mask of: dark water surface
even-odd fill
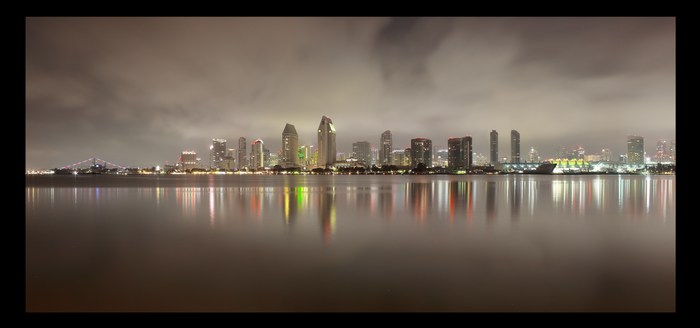
[[[26,176],[26,311],[513,311],[676,311],[676,176],[599,175],[595,176],[502,175],[492,176]]]

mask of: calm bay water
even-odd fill
[[[494,176],[26,176],[26,311],[522,311],[676,311],[676,176],[600,175],[596,176],[502,175]]]

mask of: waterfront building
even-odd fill
[[[495,164],[499,162],[498,157],[498,134],[496,130],[492,130],[490,134],[490,163]]]
[[[670,156],[672,161],[675,162],[676,158],[676,141],[675,138],[672,142],[671,140],[670,151]]]
[[[393,145],[392,140],[392,134],[390,130],[386,130],[380,137],[380,148],[378,154],[378,166],[387,165],[391,165]]]
[[[379,151],[375,147],[371,147],[371,161],[370,166],[375,165],[377,165],[378,161],[378,157]]]
[[[637,135],[632,136],[628,135],[627,138],[628,148],[628,152],[627,157],[628,164],[645,164],[645,157],[644,140],[643,136],[635,136]]]
[[[612,161],[612,155],[610,150],[606,148],[607,149],[603,149],[602,152],[601,160],[606,161]]]
[[[400,166],[405,165],[407,152],[405,150],[399,149],[394,149],[396,150],[392,150],[392,157],[391,162],[393,163],[397,163],[394,165]]]
[[[223,160],[225,156],[226,148],[226,140],[222,139],[213,139],[212,145],[210,147],[210,168],[213,170],[220,167]]]
[[[323,168],[328,167],[334,164],[336,159],[336,130],[331,119],[327,116],[323,116],[318,129],[318,158],[317,166]]]
[[[353,157],[359,161],[366,166],[370,166],[371,162],[371,147],[370,142],[364,141],[360,141],[353,143]]]
[[[192,151],[185,151],[181,152],[181,160],[182,166],[181,166],[183,170],[193,169],[196,168],[197,162],[196,152],[194,150]]]
[[[250,168],[256,170],[264,168],[264,143],[259,137],[255,142],[251,144],[250,164]]]
[[[472,165],[474,164],[473,161],[474,156],[473,151],[473,143],[472,136],[470,135],[462,138],[462,165],[466,170],[470,170]]]
[[[240,170],[247,168],[248,164],[248,158],[246,146],[247,145],[246,140],[246,138],[242,137],[239,137],[239,144],[237,161],[236,165],[239,171]]]
[[[447,160],[448,164],[447,164],[449,168],[459,168],[463,167],[462,144],[462,138],[448,138],[448,149]]]
[[[511,158],[510,163],[512,163],[516,164],[520,163],[521,158],[520,149],[520,136],[519,132],[515,130],[511,130]]]
[[[430,139],[422,138],[415,138],[411,140],[411,166],[413,169],[417,168],[418,164],[423,163],[427,167],[432,167],[432,142]]]
[[[299,150],[299,154],[301,154],[300,161],[300,165],[303,166],[307,166],[314,165],[312,163],[314,155],[313,145],[304,144]]]
[[[282,138],[282,167],[286,168],[299,166],[298,145],[298,135],[295,126],[287,123],[283,131]]]

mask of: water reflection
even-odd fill
[[[649,178],[589,177],[567,176],[535,180],[525,175],[501,179],[437,179],[429,181],[408,181],[370,186],[334,186],[332,179],[315,185],[256,187],[142,187],[130,188],[108,187],[90,188],[34,187],[28,186],[26,200],[27,214],[35,214],[41,210],[63,208],[69,203],[73,209],[88,207],[95,210],[118,203],[139,203],[154,207],[155,212],[191,220],[206,218],[209,226],[216,229],[217,221],[234,220],[261,220],[274,219],[278,214],[285,227],[290,227],[317,211],[325,241],[335,228],[336,213],[350,213],[355,217],[370,218],[375,216],[387,225],[398,219],[409,218],[422,224],[446,218],[453,223],[461,220],[492,225],[504,214],[513,222],[552,212],[559,218],[600,218],[622,216],[628,221],[675,218],[675,179]]]
[[[26,179],[26,286],[28,311],[120,311],[256,311],[385,311],[618,311],[675,310],[675,177],[605,176],[509,176],[361,177],[268,177],[141,179],[79,179]]]

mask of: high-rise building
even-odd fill
[[[213,139],[213,142],[210,148],[210,169],[214,170],[220,168],[222,163],[225,156],[226,148],[226,140],[222,139]]]
[[[405,151],[406,150],[396,149],[397,150],[392,150],[392,156],[391,163],[396,163],[391,165],[401,166],[405,165],[406,161],[406,157],[407,155]]]
[[[662,139],[660,139],[657,143],[657,154],[663,154],[667,153],[666,145],[666,141]]]
[[[248,157],[246,145],[246,138],[242,137],[239,138],[238,155],[236,163],[238,170],[240,170],[244,169],[248,167]]]
[[[392,134],[390,130],[386,130],[380,137],[380,146],[378,154],[378,166],[387,165],[392,165],[392,152],[393,148],[392,139]]]
[[[448,166],[452,168],[462,168],[469,169],[473,163],[473,147],[472,145],[473,141],[471,136],[467,136],[460,138],[452,138],[448,139],[448,150],[447,148],[448,156]]]
[[[295,167],[299,166],[298,147],[298,135],[295,126],[287,123],[284,129],[282,136],[282,144],[283,164],[282,166],[286,168],[291,167]]]
[[[378,161],[378,155],[379,151],[377,148],[373,147],[371,147],[371,159],[370,166],[373,165],[377,165]]]
[[[604,161],[612,161],[612,155],[610,150],[606,148],[602,150],[601,160]]]
[[[432,142],[430,139],[422,138],[415,138],[411,140],[411,166],[413,169],[417,168],[418,164],[421,163],[425,164],[426,167],[432,167]]]
[[[511,159],[510,163],[516,164],[521,163],[520,146],[520,136],[519,132],[515,130],[511,130]]]
[[[192,151],[185,151],[181,152],[181,160],[182,166],[181,166],[183,170],[188,170],[196,168],[197,162],[196,152],[194,150]]]
[[[528,162],[531,163],[537,163],[540,161],[540,157],[538,152],[533,148],[531,148],[531,150],[528,155]]]
[[[670,150],[670,154],[671,160],[675,162],[676,156],[676,141],[675,138],[672,142],[671,140]]]
[[[463,166],[462,145],[462,138],[448,138],[448,152],[447,156],[448,156],[447,162],[448,167],[453,168],[460,168]]]
[[[645,155],[644,140],[643,136],[633,136],[627,135],[627,142],[628,146],[627,163],[630,164],[645,164]]]
[[[327,116],[323,116],[318,129],[318,161],[317,166],[322,167],[327,167],[335,163],[336,155],[336,130],[331,119]]]
[[[465,169],[469,170],[473,164],[473,141],[471,135],[470,136],[466,136],[462,138],[462,165]]]
[[[300,165],[304,166],[308,166],[313,165],[312,163],[313,159],[314,151],[313,145],[304,144],[299,150],[299,153],[303,155],[300,159]]]
[[[490,134],[490,163],[495,164],[499,162],[498,157],[498,134],[496,130],[492,130]]]
[[[264,168],[264,143],[259,137],[255,142],[251,144],[250,168],[256,170]]]
[[[359,141],[353,144],[353,155],[358,161],[362,161],[364,165],[369,166],[371,163],[371,147],[370,142],[364,141]]]

